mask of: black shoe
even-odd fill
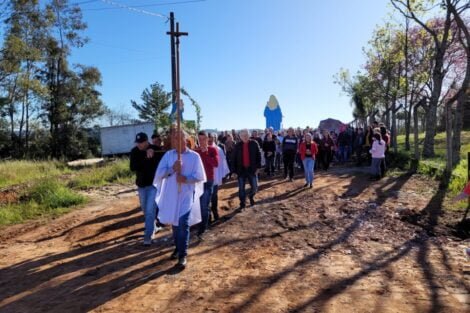
[[[176,248],[171,255],[171,257],[169,258],[176,260],[178,257],[178,252]]]
[[[313,185],[312,182],[309,186],[310,189],[313,188]]]
[[[185,268],[187,264],[187,260],[186,257],[182,257],[184,258],[180,258],[178,261],[177,266],[183,268],[183,269]]]
[[[304,184],[303,188],[304,187],[305,188],[309,186],[309,184],[308,183]]]
[[[250,205],[253,206],[255,205],[255,202],[253,197],[250,197],[249,202],[250,200]]]

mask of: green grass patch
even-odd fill
[[[89,168],[83,169],[81,170],[69,181],[68,186],[72,188],[85,189],[104,186],[111,183],[120,183],[122,184],[133,183],[135,175],[130,169],[129,164],[129,159],[123,158],[110,162],[106,163],[103,165],[95,165]]]
[[[86,202],[87,198],[71,190],[65,186],[57,179],[52,179],[42,179],[34,183],[32,187],[24,191],[21,195],[19,203],[7,204],[0,207],[0,225],[5,225],[23,222],[32,219],[42,217],[50,217],[59,215],[69,211],[71,207],[77,206]]]
[[[65,164],[58,161],[27,161],[20,160],[16,161],[6,161],[0,162],[0,188],[27,183],[40,179],[53,177],[57,177],[61,175],[71,173],[71,171]]]

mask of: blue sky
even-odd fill
[[[376,25],[381,24],[389,11],[388,0],[207,0],[199,2],[146,7],[142,9],[167,15],[173,10],[182,30],[189,32],[189,37],[182,38],[181,49],[181,84],[202,106],[202,127],[222,129],[241,128],[262,128],[265,124],[263,110],[271,93],[277,97],[284,115],[283,126],[317,126],[320,120],[330,117],[347,122],[352,119],[350,100],[334,82],[334,75],[343,67],[355,72],[364,62],[362,47],[366,45]],[[165,34],[169,27],[165,19],[124,9],[94,10],[113,7],[99,0],[82,4],[84,18],[88,25],[86,33],[90,40],[89,44],[73,53],[72,62],[98,66],[103,76],[103,84],[100,89],[104,102],[111,108],[135,114],[130,105],[130,99],[139,100],[141,92],[153,82],[159,82],[171,89],[169,37]],[[176,2],[183,0],[114,0],[130,6]],[[186,100],[185,119],[195,119],[194,111]]]

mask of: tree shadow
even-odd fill
[[[86,226],[97,224],[105,223],[109,221],[122,218],[131,216],[141,211],[140,206],[130,210],[115,214],[110,214],[98,217],[94,219],[88,220],[78,225],[77,225],[55,235],[42,238],[35,241],[35,243],[38,243],[50,240],[64,236],[76,229]]]

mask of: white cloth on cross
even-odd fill
[[[177,181],[176,174],[173,170],[173,164],[178,160],[178,155],[175,149],[165,152],[160,162],[155,174],[154,185],[157,189],[156,202],[159,209],[158,217],[161,223],[178,226],[180,217],[190,211],[189,225],[194,225],[201,222],[200,197],[203,192],[203,184],[206,180],[206,177],[202,161],[199,154],[187,148],[181,155],[182,168],[180,173],[188,179],[188,183],[182,183],[179,189]]]

